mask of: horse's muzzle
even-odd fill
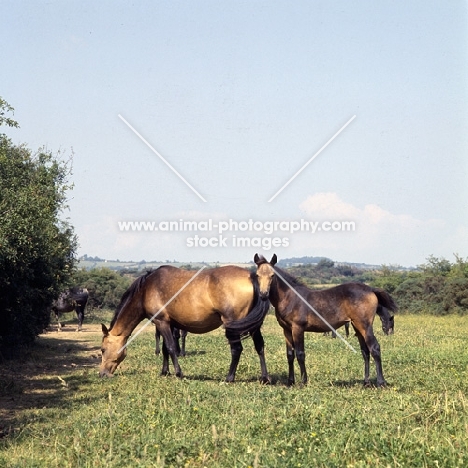
[[[267,293],[260,292],[259,294],[262,301],[264,301],[268,299],[269,294]]]
[[[114,374],[113,374],[106,369],[99,371],[99,375],[101,378],[105,377],[110,378],[114,377]]]

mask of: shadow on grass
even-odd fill
[[[28,348],[18,352],[16,357],[5,360],[0,363],[0,438],[10,434],[28,423],[25,410],[38,410],[59,407],[63,408],[72,404],[74,394],[96,379],[100,356],[99,347],[95,343],[91,334],[84,331],[77,334],[71,327],[67,327],[60,333],[52,331],[37,338],[36,342]]]

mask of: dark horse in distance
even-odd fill
[[[176,376],[182,377],[182,371],[178,362],[173,331],[174,327],[195,334],[207,333],[224,325],[231,350],[231,364],[225,381],[233,382],[242,350],[241,335],[250,334],[260,359],[261,371],[261,381],[267,384],[270,380],[267,371],[264,355],[264,342],[260,328],[269,309],[269,302],[267,296],[260,296],[255,274],[243,268],[231,266],[196,271],[189,271],[166,265],[144,275],[137,279],[124,294],[111,322],[109,329],[103,324],[102,357],[100,376],[111,376],[126,356],[128,339],[137,325],[146,318],[152,320],[163,337],[163,364],[161,374],[166,376],[169,372],[169,355],[171,358]],[[231,328],[239,319],[243,319],[242,327]]]
[[[382,368],[380,346],[373,332],[373,322],[379,306],[395,312],[397,307],[391,296],[384,289],[370,287],[360,283],[346,283],[329,289],[313,291],[296,281],[298,280],[276,266],[277,258],[275,254],[269,263],[264,257],[256,255],[254,260],[257,266],[257,275],[261,296],[268,296],[275,309],[276,317],[283,330],[286,341],[287,357],[289,369],[288,384],[292,385],[295,381],[294,370],[294,360],[296,356],[301,372],[301,379],[304,385],[307,381],[307,374],[305,365],[304,332],[323,332],[341,327],[347,322],[351,322],[359,342],[364,362],[364,386],[370,386],[369,374],[370,356],[374,359],[377,375],[377,386],[386,386]]]
[[[66,291],[61,293],[57,299],[53,301],[51,309],[55,313],[58,325],[59,332],[62,328],[59,318],[60,314],[68,312],[75,311],[78,319],[78,326],[77,331],[81,331],[84,318],[84,314],[89,296],[88,290],[84,288],[74,287]]]

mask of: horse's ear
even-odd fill
[[[107,328],[104,324],[101,323],[103,335],[106,336],[108,336],[109,332]]]
[[[257,266],[258,266],[263,263],[265,263],[265,260],[263,256],[260,256],[256,253],[254,257],[254,261]]]
[[[277,256],[278,255],[274,254],[270,262],[270,265],[273,266],[277,263]]]

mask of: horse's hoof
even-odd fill
[[[183,373],[180,371],[176,373],[176,377],[181,378],[183,378]]]
[[[164,376],[169,376],[170,374],[170,372],[168,371],[161,371],[161,374],[159,375]]]
[[[260,383],[265,385],[269,385],[271,384],[271,380],[269,376],[263,377],[261,377],[260,382]]]
[[[293,380],[288,380],[287,385],[289,387],[290,387],[295,385],[295,381]]]
[[[225,380],[226,383],[233,383],[234,381],[234,377],[232,376],[227,376]]]
[[[366,381],[363,383],[363,387],[366,388],[372,388],[372,384],[368,381]]]
[[[385,381],[381,382],[378,382],[377,385],[378,388],[386,388],[387,386],[387,382]]]

